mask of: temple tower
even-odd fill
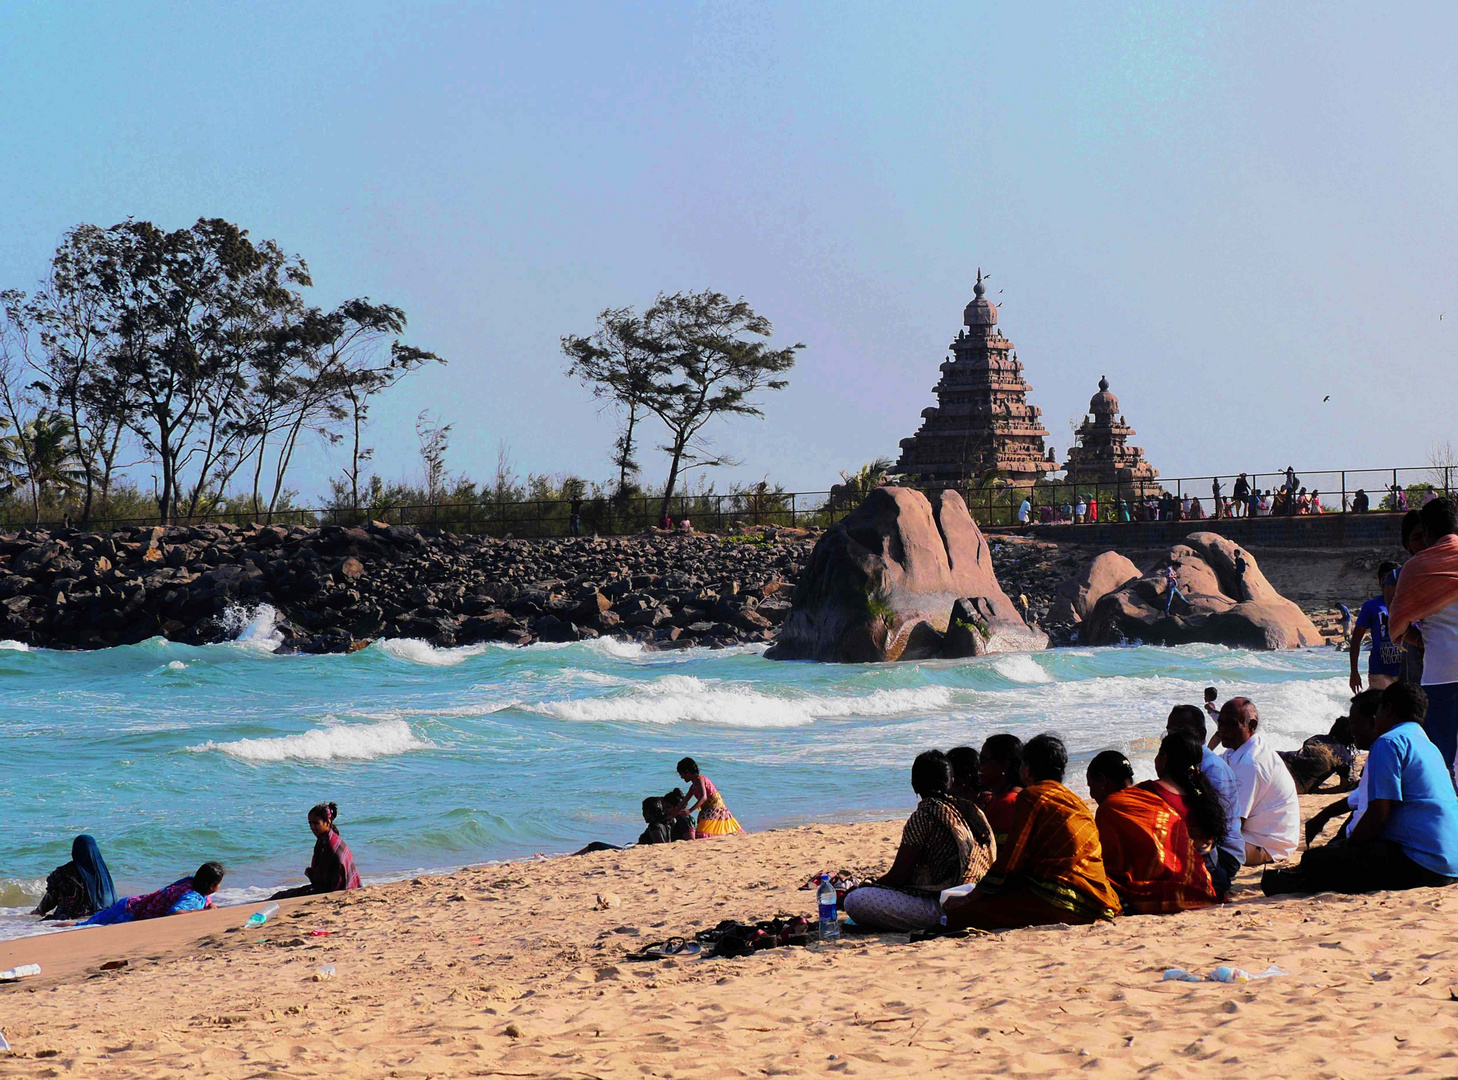
[[[1040,410],[1025,400],[1030,387],[1025,381],[1012,344],[997,328],[997,307],[985,297],[985,288],[979,268],[973,299],[964,310],[964,328],[950,346],[952,358],[940,364],[941,378],[933,390],[939,404],[922,411],[923,424],[914,436],[901,440],[901,456],[895,471],[925,485],[953,485],[998,469],[1010,484],[1027,486],[1058,468],[1050,450],[1045,453],[1044,438],[1049,434],[1039,421]]]
[[[1110,392],[1107,377],[1100,377],[1099,390],[1090,401],[1089,414],[1077,430],[1077,444],[1070,449],[1065,467],[1067,481],[1071,483],[1110,486],[1154,480],[1159,474],[1144,458],[1142,448],[1128,445],[1128,438],[1136,433],[1119,414],[1119,400]]]

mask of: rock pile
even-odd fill
[[[1324,644],[1323,635],[1301,609],[1270,585],[1252,554],[1221,535],[1196,531],[1171,548],[1141,575],[1124,557],[1108,552],[1067,583],[1063,596],[1076,599],[1083,613],[1079,627],[1080,640],[1087,645],[1110,645],[1133,641],[1164,646],[1203,642],[1250,649],[1288,649]],[[1182,599],[1167,605],[1166,570],[1172,567]]]
[[[277,609],[284,651],[347,652],[376,637],[420,638],[442,648],[491,640],[522,644],[613,636],[664,648],[768,642],[789,608],[789,594],[814,541],[803,531],[765,529],[745,536],[665,535],[549,541],[525,541],[424,534],[412,528],[374,523],[359,527],[201,526],[186,528],[127,528],[103,535],[64,530],[0,534],[0,637],[42,647],[91,649],[138,642],[157,635],[194,645],[226,640],[239,629],[229,613],[267,603]]]

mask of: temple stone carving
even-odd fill
[[[1049,434],[1040,421],[1040,409],[1027,403],[1028,384],[1023,381],[1023,370],[1011,343],[997,328],[997,307],[984,296],[986,290],[979,269],[973,299],[964,310],[964,328],[949,347],[953,356],[941,364],[941,378],[933,390],[939,404],[922,411],[923,424],[915,435],[901,441],[901,455],[895,471],[924,486],[955,485],[997,469],[1013,485],[1030,485],[1058,468],[1051,451],[1045,451],[1044,440]]]
[[[1077,484],[1094,484],[1109,487],[1154,480],[1159,473],[1144,460],[1142,447],[1128,445],[1128,438],[1136,433],[1119,414],[1118,398],[1110,392],[1108,378],[1102,377],[1098,383],[1099,390],[1090,401],[1089,414],[1077,430],[1076,446],[1070,447],[1065,467],[1067,482]]]

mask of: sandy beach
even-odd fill
[[[0,1025],[13,1050],[0,1056],[0,1077],[214,1077],[550,1077],[583,1078],[844,1075],[1178,1076],[1345,1077],[1457,1075],[1458,897],[1441,891],[1266,900],[1246,870],[1231,904],[1196,913],[909,944],[904,936],[853,937],[833,948],[781,948],[738,959],[624,962],[643,943],[691,933],[727,917],[750,919],[813,911],[813,893],[799,889],[814,870],[886,866],[894,853],[901,822],[810,826],[717,840],[483,867],[332,896],[285,902],[279,917],[260,929],[238,929],[254,905],[0,944],[0,968],[38,961],[43,975],[0,987]],[[1258,972],[1275,963],[1290,974],[1243,985],[1163,983],[1168,966],[1207,971],[1224,962]],[[338,973],[326,982],[314,978],[326,963]],[[1329,797],[1307,797],[1308,816]]]

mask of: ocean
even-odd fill
[[[979,744],[993,732],[1059,732],[1073,755],[1070,782],[1082,790],[1082,764],[1100,749],[1123,748],[1146,779],[1169,706],[1200,702],[1205,685],[1256,701],[1265,731],[1279,749],[1294,747],[1346,710],[1346,656],[1331,649],[1253,653],[1216,646],[1077,648],[967,660],[857,666],[767,662],[758,648],[656,652],[613,640],[522,648],[486,645],[441,650],[413,640],[382,641],[349,656],[275,655],[274,613],[266,607],[235,613],[236,641],[201,648],[154,640],[96,652],[59,652],[0,642],[0,938],[38,931],[27,912],[79,832],[95,835],[122,895],[158,888],[215,858],[230,868],[219,900],[240,903],[301,880],[313,848],[305,813],[317,801],[337,802],[340,825],[367,883],[476,863],[570,852],[593,840],[630,843],[642,829],[640,802],[681,785],[673,767],[682,756],[694,756],[746,829],[900,816],[916,805],[908,774],[913,755],[926,748]]]

